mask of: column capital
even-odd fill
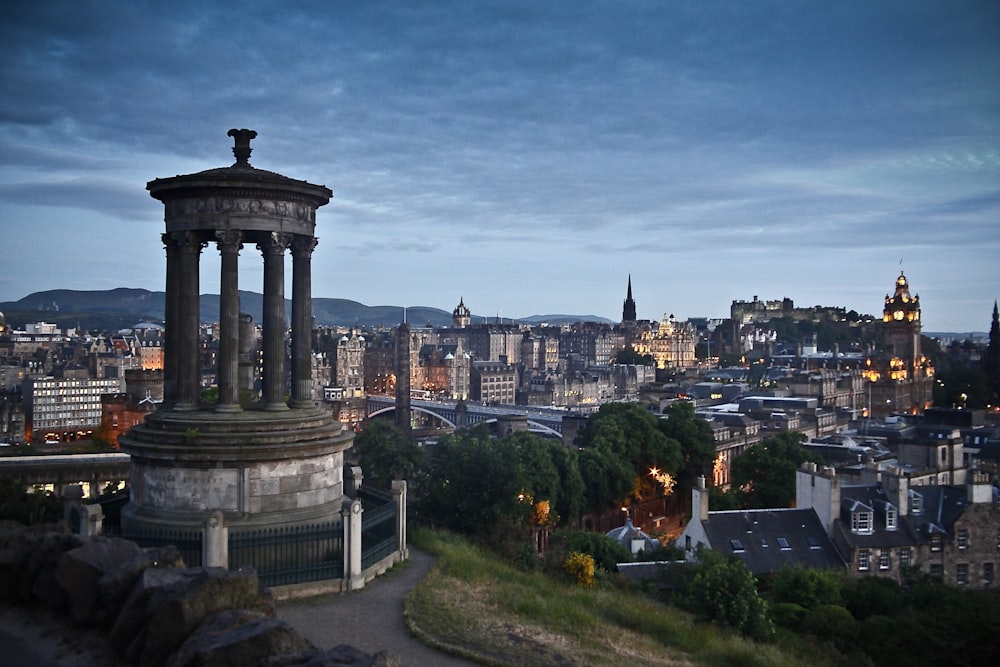
[[[282,255],[293,239],[293,235],[288,233],[272,232],[263,237],[257,244],[258,249],[265,255]]]
[[[191,252],[199,255],[201,251],[207,244],[198,232],[184,231],[182,232],[175,232],[163,235],[165,245],[171,245],[182,252]]]
[[[242,235],[241,231],[222,230],[215,231],[215,240],[220,253],[227,252],[237,252],[243,247],[242,242]]]
[[[291,251],[294,258],[310,255],[318,244],[318,238],[302,235],[295,235],[290,244]]]

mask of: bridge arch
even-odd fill
[[[435,417],[453,428],[458,428],[456,424],[451,420],[437,412],[418,406],[411,406],[412,411],[420,412]],[[368,414],[369,418],[392,412],[396,410],[396,406],[394,405],[388,407],[382,408]]]

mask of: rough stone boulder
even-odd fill
[[[101,601],[99,582],[104,575],[118,568],[122,562],[130,561],[141,553],[140,548],[133,542],[117,538],[97,538],[81,546],[66,552],[60,557],[55,572],[55,578],[65,593],[68,604],[68,610],[75,622],[86,625],[94,625],[97,621],[97,614]]]
[[[5,528],[0,531],[0,602],[11,604],[25,604],[40,602],[58,611],[65,610],[66,597],[55,578],[55,569],[62,554],[81,545],[79,538],[71,534],[65,526],[52,524],[29,527]]]
[[[97,612],[97,623],[103,627],[109,627],[114,623],[134,586],[144,571],[150,568],[186,568],[179,550],[174,546],[168,546],[143,549],[132,558],[119,563],[117,567],[103,575],[98,582],[101,604]]]
[[[269,657],[312,652],[317,650],[293,628],[284,621],[258,612],[242,610],[232,610],[219,613],[206,619],[173,655],[166,667],[248,667],[261,664]]]
[[[121,610],[109,636],[112,646],[133,663],[147,666],[164,665],[169,657],[207,617],[221,611],[239,609],[262,612],[274,616],[273,600],[261,593],[256,573],[251,570],[230,572],[221,568],[161,569],[151,567],[143,572]]]

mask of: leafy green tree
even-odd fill
[[[731,469],[731,485],[741,500],[740,504],[746,508],[771,508],[790,507],[795,499],[795,479],[796,471],[804,461],[812,461],[822,465],[822,459],[802,446],[806,436],[797,432],[785,431],[752,446],[732,461]]]
[[[352,454],[362,468],[366,483],[376,488],[389,489],[393,480],[404,479],[418,487],[426,464],[425,451],[413,440],[408,438],[388,420],[380,419],[372,419],[365,422],[365,428],[356,435]]]
[[[609,403],[601,406],[600,410],[589,418],[577,439],[577,444],[584,448],[580,455],[580,469],[587,491],[587,509],[594,512],[604,511],[627,499],[630,495],[638,499],[659,493],[658,482],[648,474],[655,468],[675,475],[684,459],[679,442],[666,437],[659,429],[657,417],[636,403]],[[623,490],[625,478],[629,480],[629,488]]]
[[[691,611],[709,620],[735,628],[743,635],[759,640],[767,640],[773,637],[774,629],[769,619],[767,601],[758,594],[756,580],[739,558],[731,555],[726,556],[708,549],[698,548],[698,564],[695,568],[695,574],[686,587],[680,599],[681,603]]]
[[[605,447],[598,446],[581,450],[579,454],[579,468],[584,484],[585,511],[596,513],[602,512],[624,501],[633,490],[636,478],[635,471],[627,463]]]
[[[584,504],[584,483],[579,469],[577,452],[562,445],[561,441],[541,437],[525,432],[519,432],[508,436],[507,440],[513,446],[520,464],[520,477],[524,492],[528,494],[536,501],[548,500],[558,518],[570,521],[580,513]]]
[[[668,407],[665,413],[666,418],[659,420],[658,424],[661,432],[669,439],[677,442],[682,454],[683,460],[676,474],[676,485],[673,494],[680,494],[684,497],[688,497],[699,476],[704,476],[711,481],[716,452],[715,437],[708,422],[703,419],[696,417],[693,405],[687,401],[678,401]]]
[[[630,346],[616,352],[613,363],[627,365],[638,365],[653,366],[653,359],[651,355],[642,355],[637,352]]]
[[[442,437],[432,458],[426,487],[427,492],[419,503],[424,518],[458,532],[471,535],[483,534],[491,530],[502,520],[517,523],[530,516],[531,507],[520,500],[523,486],[515,449],[509,442],[491,438],[485,424]]]
[[[562,531],[554,537],[554,541],[564,545],[564,549],[568,552],[578,552],[592,556],[597,567],[608,572],[617,572],[617,563],[633,562],[633,556],[623,545],[606,535],[590,531],[580,530],[582,531]]]
[[[844,580],[842,573],[831,570],[822,570],[797,566],[781,569],[768,579],[768,598],[773,603],[794,603],[806,609],[814,609],[822,605],[843,605],[841,590]]]

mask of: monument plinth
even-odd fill
[[[131,501],[122,513],[125,532],[166,527],[199,527],[220,511],[230,529],[291,525],[327,521],[339,516],[343,499],[343,455],[353,442],[353,434],[315,404],[311,396],[311,256],[316,244],[315,213],[333,197],[330,189],[252,167],[248,162],[255,131],[233,129],[235,163],[229,167],[150,181],[146,186],[152,196],[164,203],[166,232],[161,236],[166,252],[166,313],[163,384],[165,397],[160,409],[120,439],[122,449],[132,456]],[[241,404],[241,363],[240,328],[248,328],[239,305],[238,261],[245,243],[257,246],[263,263],[262,388],[258,401]],[[221,256],[217,401],[209,406],[200,399],[199,268],[201,251],[214,242]],[[284,267],[286,249],[292,258],[291,384],[286,384],[286,341]]]

